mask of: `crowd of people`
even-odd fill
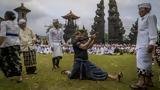
[[[60,26],[58,19],[56,19],[52,22],[54,27],[50,29],[48,33],[49,43],[48,45],[35,44],[36,40],[36,36],[35,35],[30,28],[27,27],[26,19],[22,19],[18,20],[18,24],[13,21],[16,19],[15,13],[11,11],[7,11],[4,16],[5,20],[1,22],[0,35],[0,67],[5,76],[8,77],[18,76],[19,78],[16,82],[22,82],[22,66],[20,56],[22,53],[24,61],[24,66],[26,70],[27,75],[36,74],[37,66],[36,57],[36,53],[48,54],[52,53],[52,62],[53,66],[52,70],[60,68],[59,62],[63,57],[63,53],[74,53],[74,60],[73,67],[71,71],[67,70],[64,70],[60,73],[68,75],[69,79],[92,80],[105,80],[109,78],[120,81],[123,75],[121,71],[117,75],[113,75],[105,71],[98,67],[89,60],[89,54],[104,55],[122,55],[123,53],[127,53],[134,54],[136,51],[136,60],[138,79],[137,83],[130,85],[131,88],[136,89],[142,90],[153,85],[152,76],[153,78],[152,69],[152,53],[156,45],[157,39],[157,20],[155,15],[150,14],[151,8],[150,3],[143,3],[138,5],[140,18],[138,20],[138,27],[137,43],[136,45],[118,44],[107,44],[103,45],[99,44],[95,44],[97,35],[95,34],[91,35],[90,37],[86,39],[84,30],[77,30],[73,36],[74,36],[72,44],[66,44],[63,39],[63,30],[60,29],[59,24]]]
[[[37,44],[36,46],[35,44],[35,49],[37,53],[44,54],[51,54],[52,52],[51,47],[48,45],[42,45],[44,44],[41,45]]]
[[[88,53],[90,54],[103,55],[123,55],[124,53],[127,54],[135,54],[135,45],[125,44],[104,44],[106,45],[94,44],[92,48],[88,49]],[[51,46],[49,45],[37,44],[36,46],[35,44],[35,49],[37,53],[44,54],[51,54],[52,52]],[[70,44],[71,45],[63,46],[62,47],[63,53],[67,54],[70,53],[72,53],[70,54],[74,53],[74,51],[72,45]]]
[[[130,54],[134,54],[135,52],[135,45],[131,45],[127,44],[129,45],[125,44],[111,44],[99,45],[97,44],[92,47],[93,48],[88,49],[89,54],[104,55],[121,55],[125,53]]]

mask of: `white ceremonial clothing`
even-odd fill
[[[141,74],[142,74],[146,75],[151,76],[152,59],[152,57],[151,53],[148,53],[148,46],[151,45],[156,45],[157,37],[157,21],[156,16],[149,13],[150,14],[146,14],[145,16],[138,19],[138,33],[137,38],[136,49],[137,55],[136,53],[137,63],[138,73]]]
[[[55,57],[59,56],[63,56],[62,45],[61,43],[63,42],[63,34],[64,34],[62,30],[51,29],[49,32],[49,41],[51,48],[52,46],[53,52],[52,50],[53,54],[52,56]]]

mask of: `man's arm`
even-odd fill
[[[64,33],[62,29],[61,32],[61,40],[63,45],[66,45],[65,41],[63,35],[64,37]]]
[[[35,44],[36,40],[36,36],[32,30],[30,28],[32,40],[33,44]]]
[[[5,37],[1,36],[0,37],[0,45],[2,45],[5,39]]]
[[[149,43],[148,52],[152,53],[151,52],[153,51],[155,44],[156,46],[157,39],[157,35],[158,37],[157,32],[158,32],[157,25],[157,19],[155,15],[152,15],[148,17],[148,26],[149,24],[148,28],[149,27],[148,31],[149,35],[149,41],[150,39]]]
[[[32,39],[35,40],[36,40],[36,36],[34,32],[31,30]]]
[[[0,44],[1,46],[4,41],[6,36],[6,24],[3,20],[3,22],[1,22],[1,26],[0,27],[1,27],[0,34]]]
[[[51,47],[53,38],[52,32],[53,32],[51,28],[48,33],[49,44]]]
[[[95,44],[96,40],[95,39],[93,40],[92,41],[89,45],[88,48],[93,48],[91,47]]]
[[[92,40],[88,47],[89,48],[91,48],[94,44],[96,41],[96,34],[95,34],[91,36]]]
[[[94,39],[89,38],[89,40],[84,44],[80,44],[79,48],[84,49],[84,50],[88,49],[90,44],[93,40]]]

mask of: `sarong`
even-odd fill
[[[105,72],[101,69],[96,66],[96,65],[92,63],[88,60],[84,60],[82,59],[76,58],[73,66],[73,71],[72,69],[70,76],[69,74],[69,79],[74,79],[89,80],[106,80],[108,76],[107,72]]]
[[[21,76],[22,69],[22,65],[20,61],[20,46],[18,45],[14,45],[16,46],[8,46],[10,47],[1,48],[1,56],[0,63],[0,67],[2,71],[6,77],[19,76]]]

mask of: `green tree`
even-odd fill
[[[108,42],[108,33],[105,33],[104,35],[104,39],[107,44]]]

